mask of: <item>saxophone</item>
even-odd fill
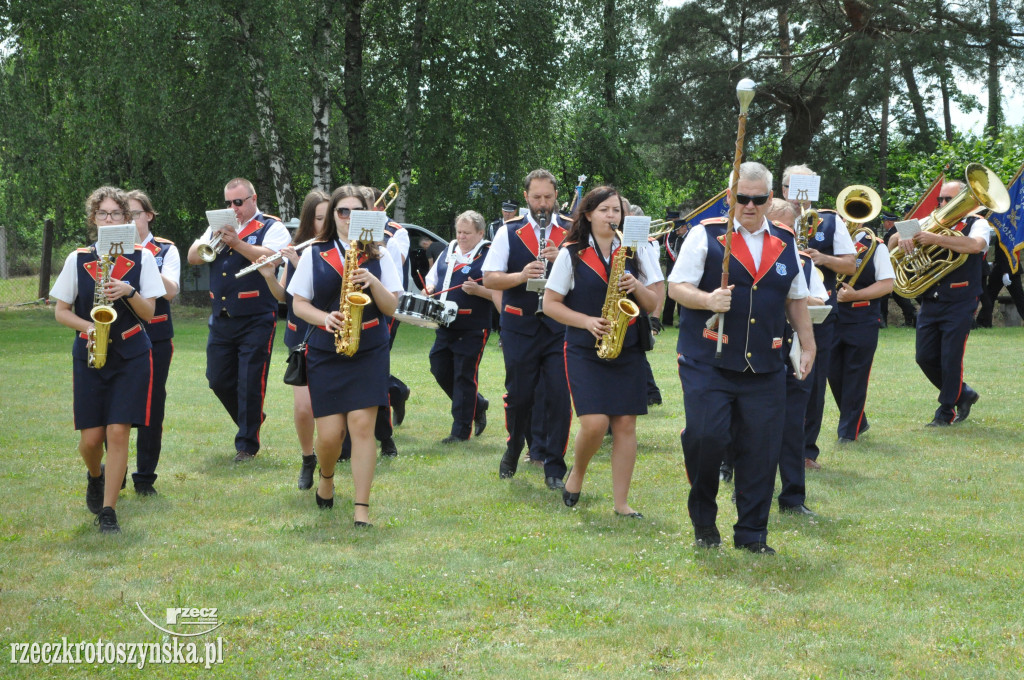
[[[372,301],[368,295],[354,288],[351,279],[351,275],[359,266],[359,257],[362,253],[361,240],[352,239],[346,251],[343,276],[340,292],[340,301],[339,310],[343,318],[341,327],[335,330],[335,345],[336,353],[352,357],[358,352],[362,324],[363,309]]]
[[[611,330],[595,342],[599,358],[610,360],[617,358],[621,352],[626,332],[630,321],[638,316],[640,312],[639,307],[619,289],[619,282],[625,271],[626,260],[631,254],[631,249],[624,245],[622,233],[618,233],[621,246],[613,256],[611,271],[609,275],[606,296],[602,309],[601,316],[611,324]]]
[[[114,244],[109,254],[101,256],[99,260],[99,270],[94,287],[94,302],[90,314],[94,326],[89,332],[89,342],[87,364],[90,368],[102,369],[106,362],[108,346],[110,342],[110,328],[117,318],[117,314],[110,301],[105,294],[105,285],[111,281],[111,271],[118,255],[123,252],[119,244]]]

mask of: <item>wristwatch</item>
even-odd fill
[[[125,295],[125,299],[129,299],[133,297],[136,293],[137,292],[136,288],[132,287],[131,293],[126,296]]]

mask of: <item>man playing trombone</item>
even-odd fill
[[[207,378],[210,386],[238,427],[235,439],[235,462],[251,460],[260,449],[259,432],[264,417],[263,408],[267,372],[276,326],[278,304],[262,276],[235,277],[238,272],[261,257],[273,254],[290,244],[290,234],[278,218],[261,214],[257,206],[257,197],[252,183],[242,178],[234,178],[224,188],[225,206],[234,210],[237,228],[209,229],[189,247],[188,263],[199,266],[205,262],[200,252],[217,235],[225,246],[210,263],[210,292],[212,303],[207,350]]]

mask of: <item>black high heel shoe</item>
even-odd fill
[[[572,493],[563,488],[563,492],[562,495],[564,504],[568,507],[574,507],[578,502],[581,494],[580,492]]]
[[[354,521],[354,526],[357,528],[372,528],[373,526],[370,522]],[[369,504],[363,503],[354,503],[354,506],[359,506],[369,508]]]
[[[334,499],[333,495],[329,498],[325,499],[320,497],[317,490],[315,492],[315,497],[318,508],[323,509],[332,509],[334,504]],[[335,474],[328,476],[322,475],[322,469],[319,473],[319,477],[322,479],[332,479]]]

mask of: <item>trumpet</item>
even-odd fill
[[[686,225],[687,220],[681,217],[680,218],[662,219],[652,220],[649,226],[649,230],[648,239],[654,239],[672,232]]]
[[[380,197],[374,203],[373,208],[376,209],[380,207],[383,201],[383,209],[386,213],[398,197],[400,190],[398,184],[394,182],[392,182],[384,189]],[[390,198],[388,197],[390,192]]]
[[[263,260],[255,262],[236,273],[235,278],[240,278],[257,270],[264,265],[279,261],[283,256],[282,252],[279,251]],[[293,247],[297,253],[320,239],[320,237],[315,237]]]
[[[217,255],[223,251],[226,245],[220,233],[215,232],[207,243],[200,244],[197,249],[197,253],[204,262],[211,263],[216,259]]]
[[[863,257],[860,265],[847,283],[853,287],[870,260],[877,246],[877,242],[872,231],[863,225],[877,217],[881,210],[881,201],[879,195],[872,188],[862,185],[851,185],[840,192],[837,198],[836,212],[847,223],[847,227],[852,239],[856,242],[858,234],[864,234],[870,244],[867,252]],[[840,275],[836,277],[840,283],[845,282],[846,276]]]

